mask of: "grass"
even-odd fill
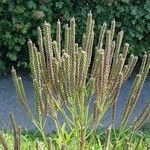
[[[36,138],[32,138],[34,137],[29,133],[27,133],[21,136],[21,143],[22,147],[21,145],[22,150],[27,150],[28,149],[28,145],[31,144],[35,149]],[[3,133],[3,135],[7,142],[9,146],[9,148],[13,148],[13,135],[11,133],[7,132]],[[2,149],[2,147],[0,144],[0,149]]]
[[[35,131],[24,131],[22,132],[21,141],[21,150],[26,150],[28,149],[28,145],[31,144],[32,146],[32,150],[35,150],[36,148],[36,144],[37,138],[40,143],[41,146],[44,147],[43,140],[42,142],[42,137],[41,137],[39,132]],[[142,141],[140,146],[140,150],[145,150],[145,145],[148,145],[150,142],[150,123],[145,123],[141,128],[139,131],[134,134],[133,139],[131,143],[131,147],[135,148],[137,143],[140,138],[140,135],[144,135],[143,141]],[[105,132],[102,128],[102,130],[97,132],[96,138],[92,148],[92,150],[99,150],[99,145],[105,141]],[[5,131],[4,130],[3,134],[9,146],[9,148],[12,148],[13,146],[13,136],[11,132]],[[57,145],[56,144],[58,140],[59,140],[56,134],[57,133],[52,133],[51,136],[53,140],[53,144]],[[122,148],[124,144],[122,141],[120,141],[118,146],[117,150],[122,150]],[[75,143],[72,142],[74,141],[72,137],[71,143],[69,143],[72,148]],[[111,141],[112,143],[114,138],[115,138],[114,134],[111,134]],[[126,136],[124,133],[122,138],[125,138]],[[0,149],[2,149],[2,147],[0,144]],[[110,142],[110,146],[111,148],[111,144]],[[117,134],[117,129],[116,132]],[[49,136],[48,134],[47,136]],[[130,149],[132,150],[132,148]]]

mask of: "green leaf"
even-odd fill
[[[150,30],[150,23],[148,24],[147,25],[148,30]]]
[[[148,13],[145,17],[146,19],[150,19],[150,13]]]
[[[104,11],[102,6],[101,5],[97,5],[96,8],[96,12],[99,14]]]
[[[37,8],[36,7],[36,3],[32,2],[34,1],[29,1],[28,4],[28,8],[33,9]]]
[[[16,61],[17,59],[17,58],[16,54],[8,52],[7,55],[7,57],[11,59],[12,61]]]
[[[11,39],[12,36],[11,36],[10,32],[6,32],[5,36],[7,40],[8,39]]]
[[[122,0],[122,2],[129,3],[129,0]]]
[[[147,0],[145,3],[144,7],[149,13],[150,11],[150,0]]]
[[[19,46],[16,46],[14,47],[15,51],[19,52],[21,49]]]
[[[41,7],[40,5],[40,9],[46,12],[50,11],[47,7],[46,5],[42,5]]]
[[[20,5],[16,5],[14,11],[15,13],[20,14],[25,13],[25,7]],[[17,19],[17,18],[16,17],[16,19]]]
[[[61,2],[56,2],[56,7],[60,8],[61,9],[63,5],[63,2],[59,1]]]

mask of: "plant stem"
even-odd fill
[[[47,149],[48,145],[47,140],[44,132],[42,126],[37,124],[35,120],[32,120],[35,125],[40,132],[44,141],[44,142],[46,146]]]
[[[82,124],[81,131],[80,144],[80,150],[84,150],[85,143],[86,129]]]
[[[65,142],[64,136],[61,129],[61,126],[60,126],[58,118],[56,118],[58,117],[54,118],[54,122],[59,136],[59,134],[60,134],[62,138],[62,142],[64,147],[64,150],[68,149],[67,148],[67,146]]]

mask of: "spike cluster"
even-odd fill
[[[95,94],[96,96],[96,102],[94,103],[93,118],[95,124],[94,129],[109,106],[112,107],[112,123],[115,123],[115,118],[117,99],[122,85],[128,78],[132,72],[138,58],[132,54],[127,60],[129,44],[125,43],[123,48],[121,44],[123,39],[124,32],[122,31],[118,33],[117,38],[114,38],[116,24],[115,20],[112,21],[110,29],[106,29],[108,24],[104,23],[101,28],[97,46],[93,49],[94,33],[94,21],[90,12],[87,17],[87,27],[85,32],[83,35],[82,47],[79,47],[78,43],[76,43],[76,37],[75,33],[76,23],[74,18],[71,19],[69,24],[65,26],[65,33],[62,39],[61,23],[58,19],[56,33],[56,39],[53,41],[51,34],[51,25],[46,21],[42,30],[39,26],[38,29],[38,46],[36,46],[30,39],[28,43],[30,64],[33,82],[35,97],[35,102],[37,114],[37,118],[36,123],[42,123],[44,115],[50,113],[55,122],[57,119],[57,115],[59,111],[64,112],[62,110],[65,105],[72,114],[73,121],[72,125],[80,122],[82,127],[84,126],[85,118],[89,118],[86,115],[87,108],[90,104],[91,97]],[[138,99],[142,87],[150,68],[150,55],[145,53],[139,73],[136,78],[130,93],[126,104],[121,122],[121,126],[123,129],[126,125],[129,117]],[[15,87],[21,103],[24,109],[33,120],[35,119],[29,107],[26,99],[25,92],[21,78],[17,77],[15,69],[12,67],[12,74]],[[135,129],[141,126],[142,122],[148,118],[149,114],[149,107],[146,107],[147,112],[142,112],[135,122]],[[94,49],[96,53],[92,53]],[[64,39],[64,44],[62,41]]]

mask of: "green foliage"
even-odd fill
[[[40,144],[43,144],[42,138],[38,135],[39,134],[35,132],[37,131],[23,131],[21,137],[21,149],[23,150],[27,150],[29,144],[32,145],[32,149],[34,150],[36,149],[35,146],[36,139],[38,139],[40,142]],[[100,145],[99,141],[99,137],[104,143],[105,139],[105,132],[103,129],[100,133],[98,132],[97,131],[96,136],[95,143],[93,145],[93,149],[95,150],[99,150],[99,145]],[[13,137],[12,133],[7,132],[3,132],[3,136],[4,136],[8,144],[8,146],[12,148],[13,146]],[[143,132],[144,136],[144,138],[141,143],[140,146],[141,150],[144,149],[145,145],[149,144],[150,140],[149,134],[147,132]],[[137,133],[133,135],[132,148],[136,147],[137,143],[140,139],[140,137]],[[57,143],[59,139],[58,140],[56,132],[53,136],[53,144],[57,145],[55,144]],[[120,145],[122,146],[124,144],[123,141],[120,141],[119,144]],[[115,137],[112,133],[111,135],[111,139],[115,138]],[[2,146],[0,143],[0,147],[2,150]],[[72,136],[71,141],[73,141],[73,137]],[[126,136],[124,133],[124,137]],[[47,136],[49,136],[48,134]],[[73,144],[72,145],[73,147]],[[122,150],[122,147],[121,148]]]
[[[0,61],[0,70],[4,70],[7,66],[7,69],[12,63],[20,67],[25,67],[28,60],[26,47],[27,43],[26,42],[28,38],[35,39],[36,35],[35,31],[37,27],[41,25],[42,22],[47,21],[54,25],[58,18],[62,22],[60,23],[64,24],[68,22],[73,16],[78,20],[77,25],[78,23],[77,38],[77,42],[81,42],[81,34],[85,27],[86,14],[91,10],[94,16],[96,22],[96,26],[100,26],[105,21],[110,22],[114,17],[117,23],[118,30],[124,29],[126,36],[124,41],[128,41],[130,45],[130,52],[135,54],[141,56],[142,52],[150,50],[150,34],[149,36],[150,28],[150,0],[116,0],[118,1],[112,0],[85,0],[72,0],[74,1],[66,0],[57,1],[53,0],[38,0],[40,1],[28,0],[24,1],[22,0],[18,1],[8,0],[2,0],[0,4]],[[55,29],[53,29],[52,32],[53,34]],[[98,31],[94,34],[97,35]]]
[[[37,23],[38,25],[45,20],[47,20],[51,21],[51,15],[52,17],[51,8],[51,4],[49,3],[48,7],[46,3],[41,1],[35,3],[33,0],[23,1],[3,0],[0,4],[0,33],[1,33],[0,38],[0,61],[1,59],[0,66],[0,70],[2,69],[3,70],[6,64],[6,67],[9,66],[10,62],[22,67],[26,67],[27,58],[27,54],[26,43],[27,39],[28,39],[32,37],[33,39],[36,34]]]

